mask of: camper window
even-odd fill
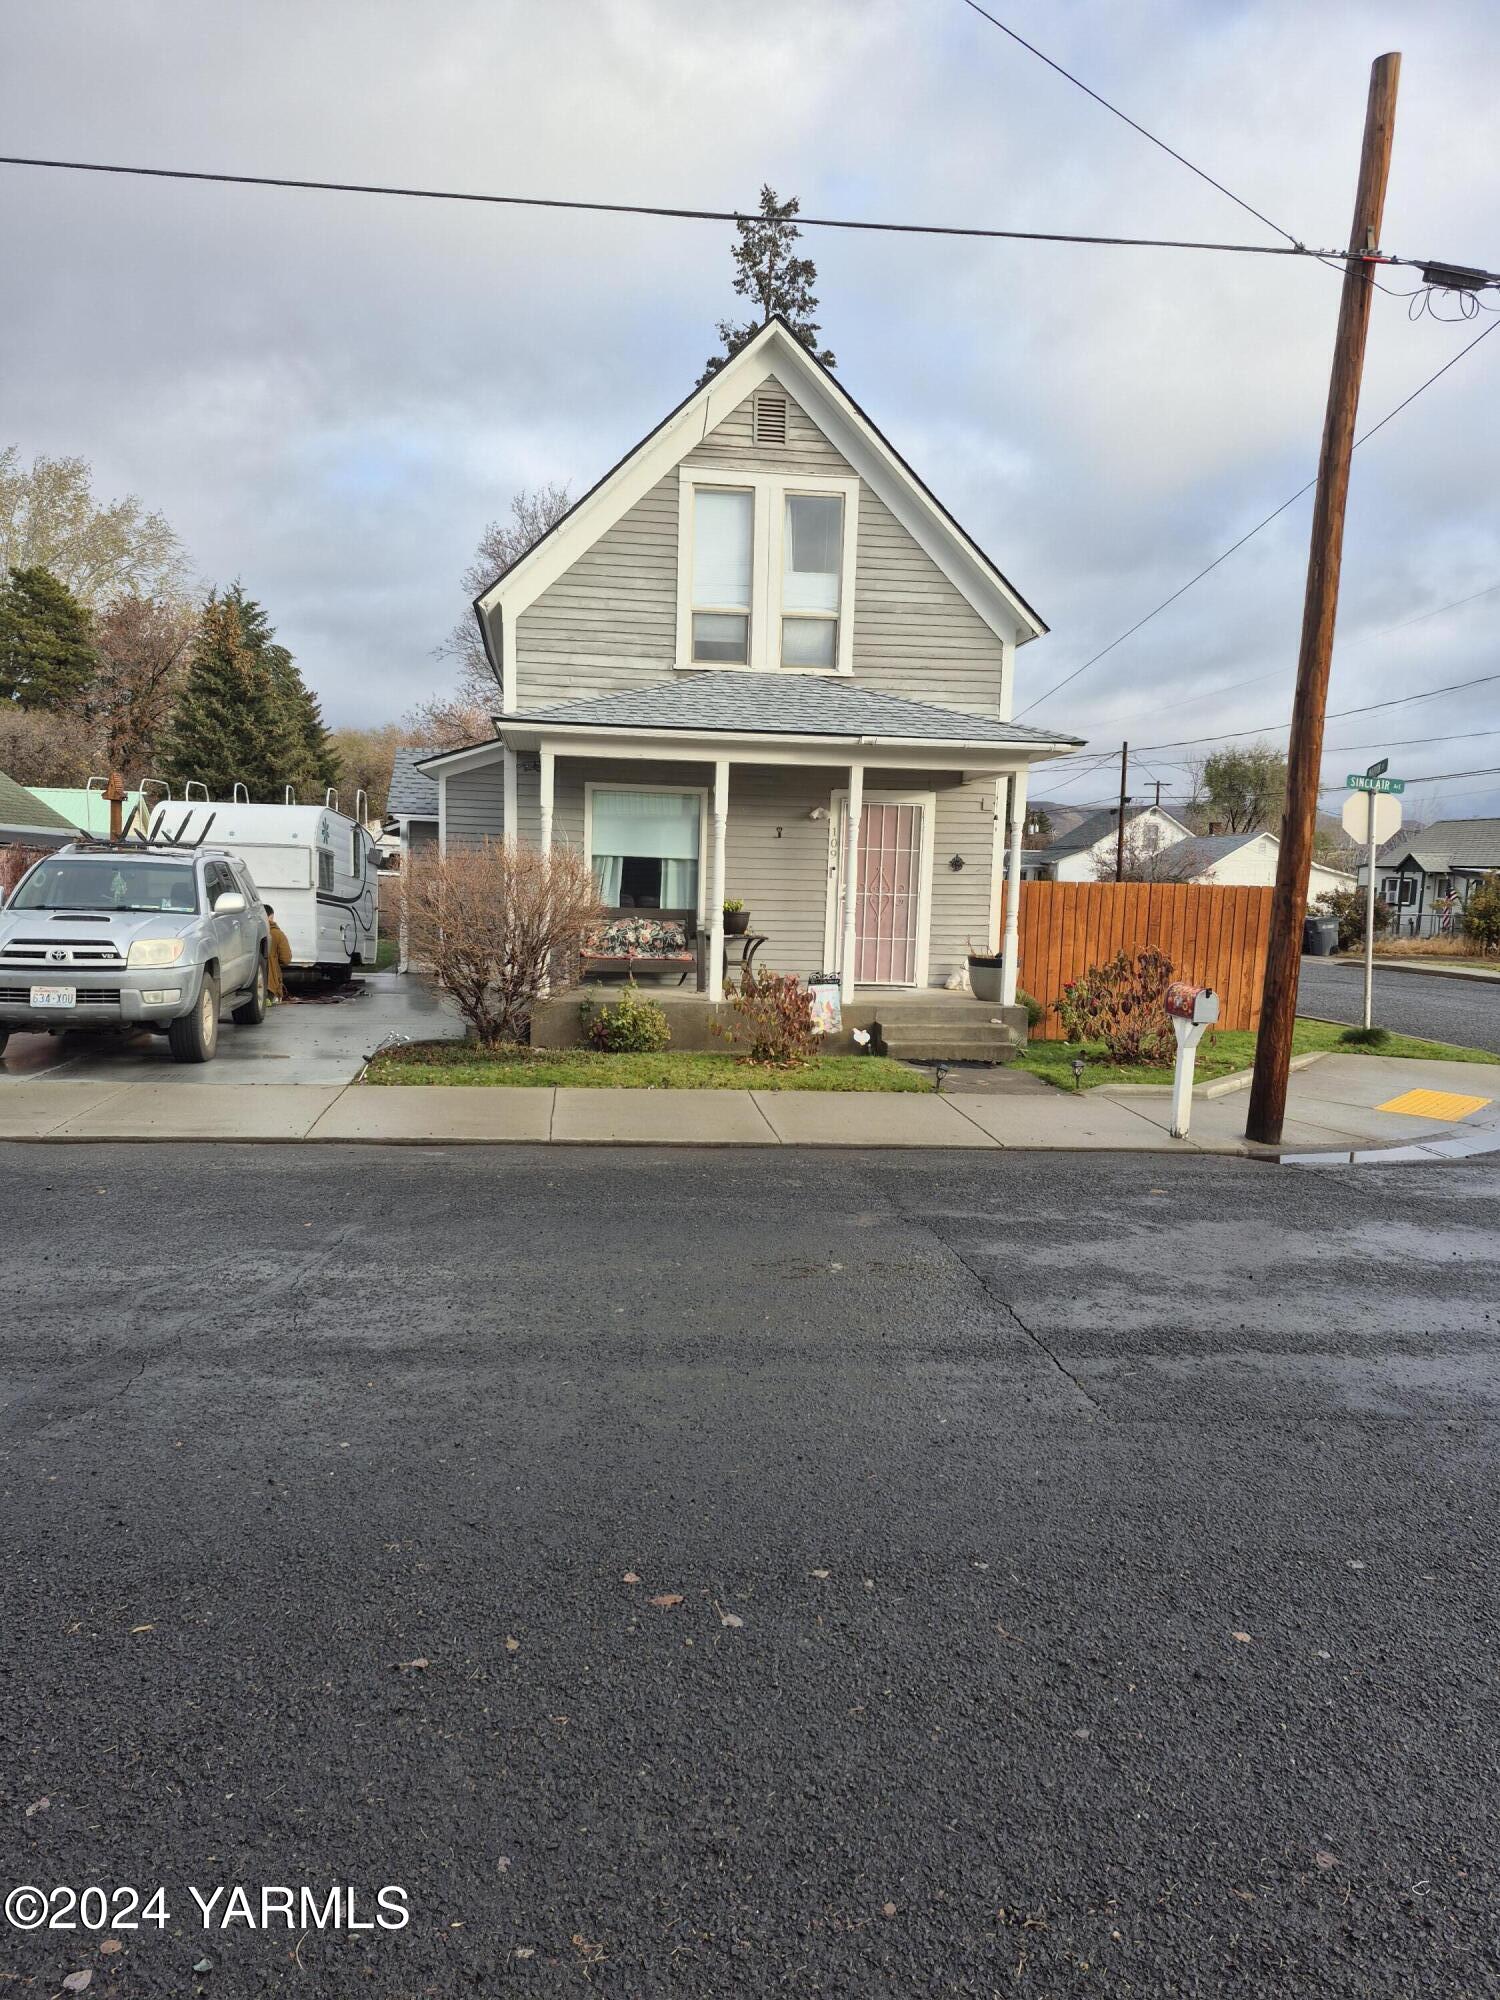
[[[329,850],[318,848],[318,887],[320,891],[331,891],[333,887],[333,856]]]
[[[361,874],[362,842],[360,829],[357,825],[351,829],[351,871],[356,883],[360,880]]]

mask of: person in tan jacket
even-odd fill
[[[268,904],[264,906],[269,928],[269,940],[270,944],[267,985],[269,998],[274,1002],[287,999],[283,968],[290,964],[292,955],[289,940],[275,920],[273,907]]]

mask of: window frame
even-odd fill
[[[678,794],[696,798],[699,804],[698,829],[697,921],[701,925],[706,921],[709,830],[711,803],[711,788],[670,782],[657,783],[625,782],[606,779],[584,781],[583,843],[582,858],[591,872],[593,867],[593,799],[596,792],[641,792]],[[713,671],[711,663],[700,670]]]
[[[755,472],[729,468],[684,465],[679,468],[678,600],[676,669],[697,672],[757,672],[851,677],[853,672],[853,618],[860,483],[858,477]],[[747,490],[753,494],[752,525],[751,598],[747,664],[693,659],[692,618],[695,609],[692,592],[696,488],[710,486]],[[843,527],[839,609],[832,616],[838,628],[833,666],[785,666],[781,665],[782,581],[786,498],[798,495],[843,498]]]

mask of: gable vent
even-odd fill
[[[787,424],[788,404],[786,395],[777,393],[762,393],[756,396],[753,408],[753,441],[758,444],[785,445],[787,438]]]

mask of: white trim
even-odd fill
[[[503,801],[504,823],[502,839],[506,848],[515,849],[519,839],[519,804],[518,757],[514,747],[505,745],[503,759]]]
[[[867,765],[1010,772],[1020,762],[1030,763],[1068,754],[1075,744],[983,742],[877,736],[858,737],[745,731],[609,729],[600,726],[575,736],[553,723],[524,723],[505,729],[505,739],[517,749],[532,752],[546,739],[565,755],[659,758],[663,760],[713,762],[720,754],[730,754],[735,762],[760,762],[792,766],[846,764],[854,749]],[[454,769],[488,761],[493,749],[487,744],[476,751],[455,753]]]
[[[550,746],[543,745],[539,757],[538,799],[539,803],[539,827],[538,846],[544,855],[550,853],[553,845],[553,830],[555,795],[555,755]]]
[[[592,869],[593,795],[595,791],[665,792],[695,796],[699,801],[698,914],[700,924],[705,910],[705,885],[708,863],[707,824],[710,812],[708,787],[662,783],[643,784],[606,779],[584,781],[583,860]]]
[[[990,888],[986,943],[986,951],[998,954],[1000,947],[1000,928],[1002,920],[1002,889],[1008,858],[1007,833],[1010,777],[997,778],[992,803],[992,835]]]
[[[588,494],[560,524],[478,599],[480,611],[502,610],[503,704],[513,713],[521,693],[505,636],[522,613],[618,520],[692,451],[710,431],[772,374],[999,638],[1022,644],[1046,630],[996,569],[904,467],[836,383],[780,325],[772,322]]]
[[[936,791],[867,790],[862,787],[861,807],[878,804],[920,805],[923,813],[914,980],[910,983],[877,988],[860,981],[863,990],[925,990],[930,975],[930,939],[935,845]],[[830,796],[830,836],[823,950],[826,969],[839,971],[845,998],[853,998],[854,981],[843,979],[845,956],[838,934],[839,872],[839,844],[848,798],[847,789],[835,789]]]
[[[437,776],[438,798],[438,844],[440,854],[447,854],[447,810],[446,787],[449,773],[443,772]]]
[[[712,841],[712,881],[710,886],[708,996],[711,1003],[723,1000],[724,940],[724,909],[729,802],[729,760],[721,758],[715,762],[712,803],[713,836]]]
[[[1007,887],[1002,954],[1001,1004],[1007,1006],[1015,1006],[1018,981],[1020,858],[1024,839],[1027,787],[1027,773],[1024,769],[1014,774],[1010,799],[1010,832],[1007,862]]]
[[[789,672],[849,678],[853,673],[853,613],[856,571],[859,480],[853,477],[740,471],[683,464],[679,468],[676,671]],[[692,591],[695,519],[694,492],[699,487],[716,487],[753,494],[752,576],[747,662],[703,662],[692,657],[692,619],[695,608]],[[782,557],[786,498],[799,494],[842,498],[844,511],[836,660],[832,667],[782,667],[780,659]]]

